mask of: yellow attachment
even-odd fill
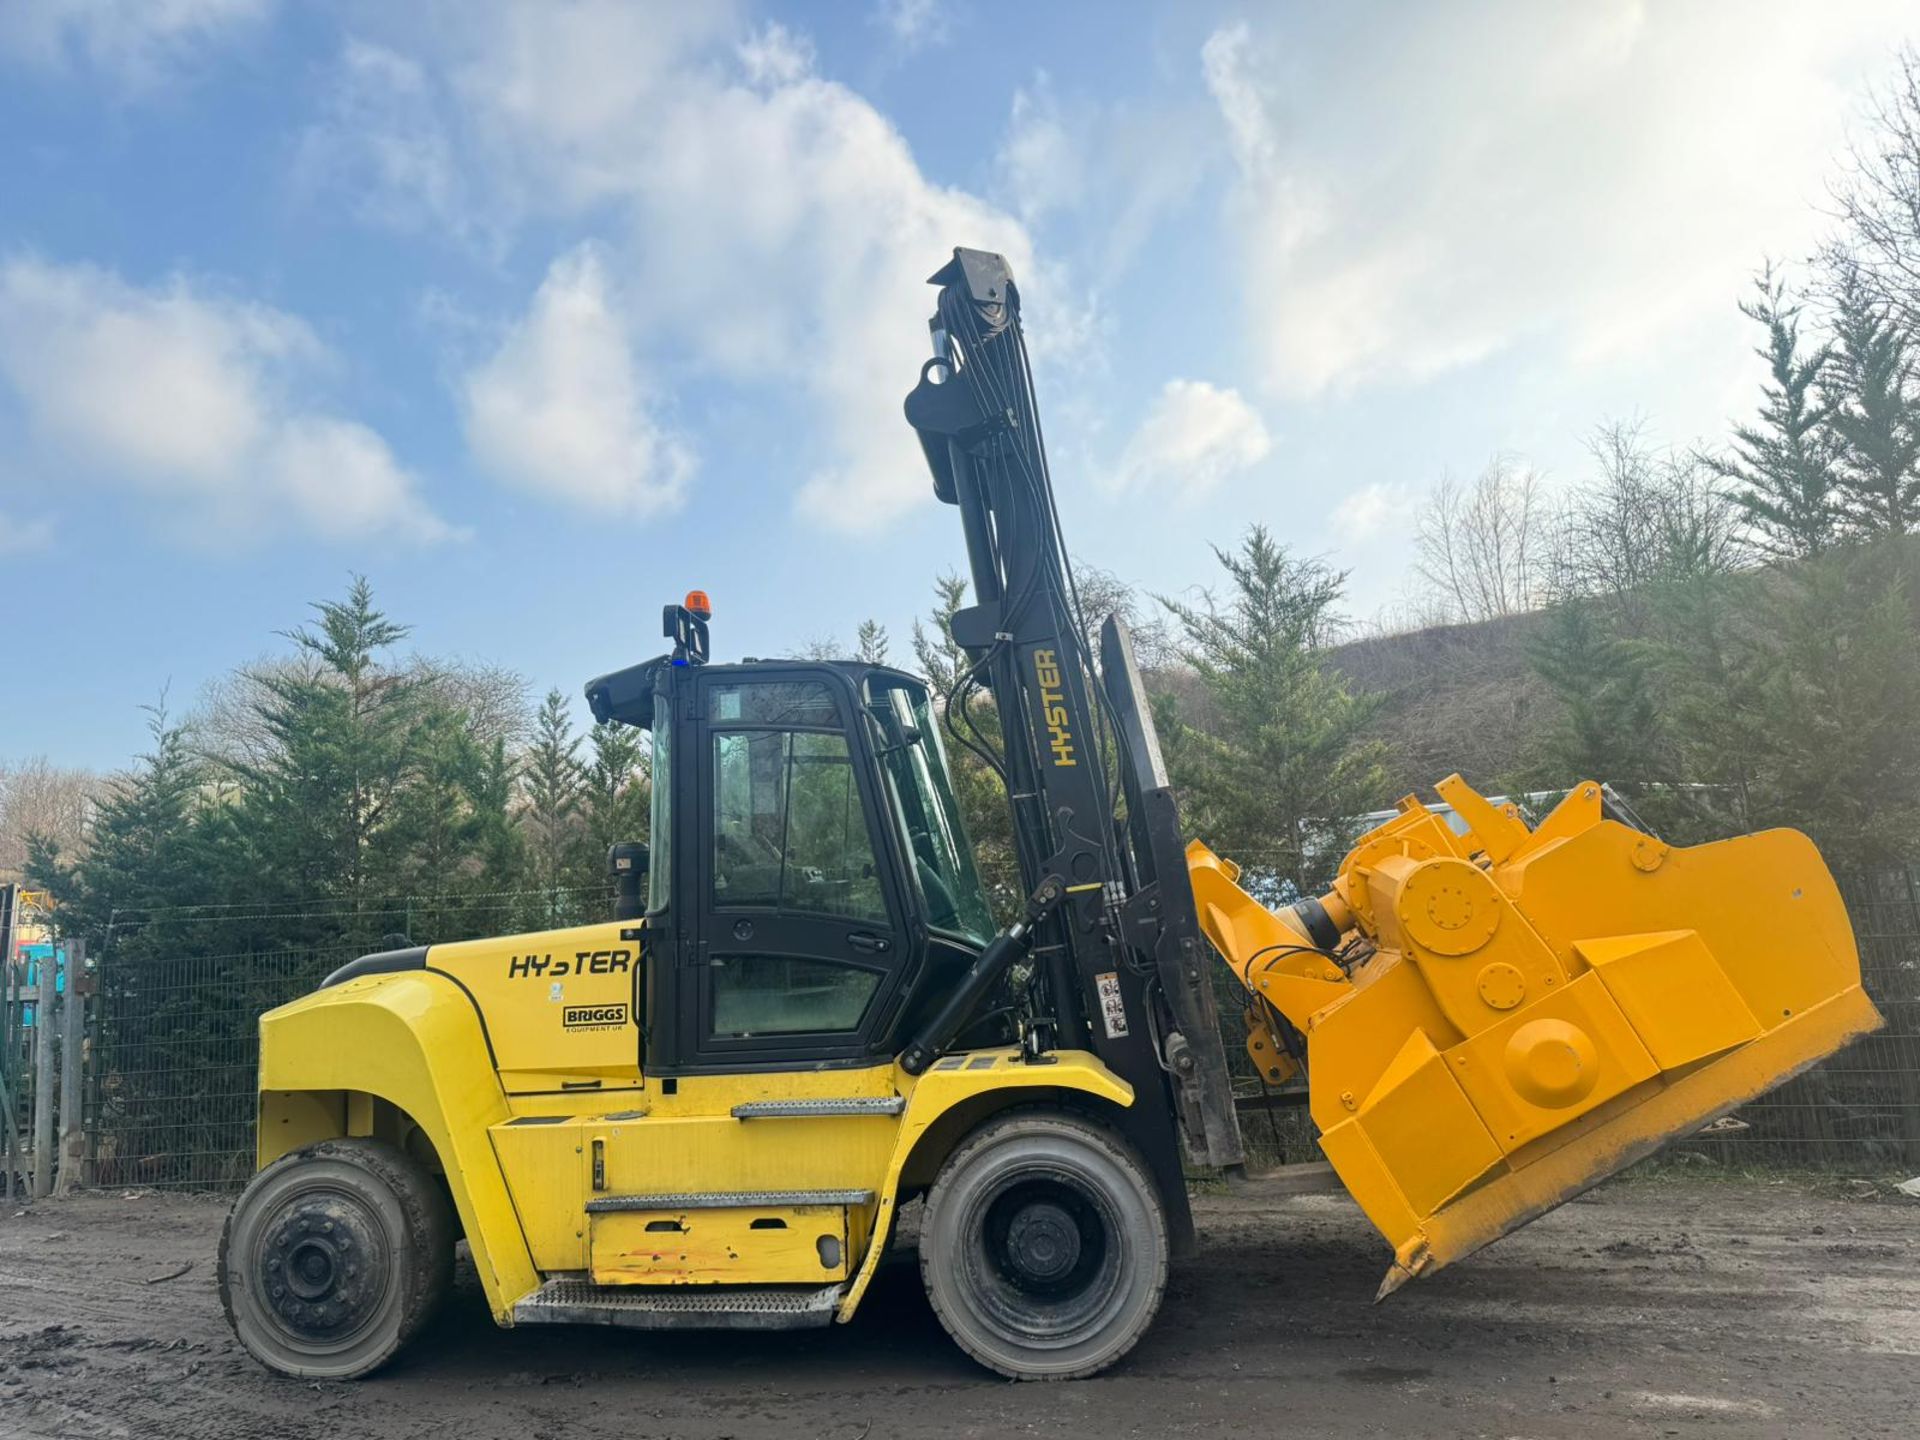
[[[1279,1017],[1305,1037],[1310,1109],[1329,1161],[1396,1252],[1381,1294],[1487,1244],[1672,1139],[1748,1100],[1883,1023],[1861,988],[1857,950],[1837,888],[1811,841],[1785,829],[1682,849],[1602,817],[1598,784],[1583,782],[1535,829],[1451,776],[1437,787],[1467,829],[1461,834],[1412,796],[1349,853],[1323,906],[1343,933],[1338,962],[1313,948],[1303,925],[1264,907],[1237,885],[1238,870],[1196,842],[1187,856],[1203,929],[1254,998],[1249,1044],[1273,1045]]]

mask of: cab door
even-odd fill
[[[700,814],[696,830],[696,943],[683,953],[696,973],[686,977],[681,1053],[696,1070],[778,1069],[801,1063],[872,1063],[871,1041],[895,997],[902,969],[905,925],[876,783],[856,722],[851,688],[836,674],[775,671],[762,678],[729,674],[701,676]]]

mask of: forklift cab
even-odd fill
[[[888,667],[850,662],[749,661],[730,665],[683,663],[683,645],[674,654],[593,681],[587,693],[595,716],[651,731],[654,757],[649,878],[645,904],[644,1069],[650,1076],[864,1066],[889,1059],[994,932],[991,910],[965,833],[927,689],[918,679]]]

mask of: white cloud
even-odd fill
[[[1160,223],[1186,206],[1209,171],[1220,167],[1216,144],[1217,117],[1205,102],[1170,102],[1154,97],[1061,98],[1048,71],[1039,70],[1015,92],[992,172],[1022,221],[1046,235],[1050,253],[1073,253],[1076,275],[1104,290],[1115,287]]]
[[[414,481],[372,431],[303,406],[290,394],[293,384],[326,362],[326,351],[298,319],[271,308],[202,292],[182,279],[145,291],[99,269],[17,258],[0,266],[0,377],[12,384],[33,430],[60,463],[84,478],[134,488],[166,501],[168,517],[220,532],[306,527],[331,536],[378,533],[432,541],[450,533],[418,498]]]
[[[1249,180],[1267,180],[1275,166],[1278,145],[1265,100],[1249,72],[1254,66],[1252,29],[1246,22],[1228,26],[1212,34],[1202,48],[1202,68],[1208,87],[1220,109],[1234,159]]]
[[[1053,92],[1049,76],[1040,71],[1031,85],[1015,91],[1006,133],[999,152],[998,166],[1024,220],[1031,223],[1051,210],[1072,207],[1080,202],[1086,191],[1088,159],[1080,137],[1070,125]]]
[[[1086,342],[1094,312],[1053,270],[1037,269],[1025,227],[1006,208],[928,179],[896,127],[855,91],[818,75],[810,43],[780,25],[745,26],[732,4],[643,7],[603,0],[498,0],[461,8],[463,24],[434,31],[440,49],[415,53],[354,41],[338,66],[328,120],[310,135],[314,174],[333,176],[355,210],[375,221],[491,237],[530,223],[597,237],[590,261],[557,268],[506,353],[464,379],[469,438],[493,473],[516,484],[636,512],[670,506],[688,459],[651,421],[674,387],[696,378],[754,390],[794,409],[795,506],[818,523],[845,530],[876,530],[931,494],[922,458],[898,406],[927,352],[928,277],[957,243],[1006,252],[1023,282],[1036,357],[1043,362]],[[588,377],[563,375],[536,354],[545,325],[585,324],[616,370],[576,405]],[[602,458],[595,477],[571,476],[512,438],[557,425]],[[512,397],[507,378],[550,385],[539,396]]]
[[[1198,496],[1256,465],[1272,451],[1272,439],[1260,416],[1237,391],[1194,380],[1177,379],[1168,381],[1125,446],[1112,477],[1113,488],[1124,491],[1157,489]]]
[[[1648,363],[1707,332],[1730,353],[1746,343],[1731,299],[1762,256],[1804,254],[1824,224],[1816,208],[1860,84],[1885,66],[1891,46],[1912,23],[1912,5],[1876,0],[1834,9],[1781,0],[1742,5],[1655,5],[1623,0],[1567,8],[1508,1],[1466,10],[1412,10],[1384,29],[1360,10],[1321,10],[1260,26],[1227,26],[1207,41],[1201,63],[1240,176],[1229,214],[1241,248],[1248,319],[1268,384],[1296,396],[1378,380],[1420,380],[1526,342],[1571,365]]]
[[[790,85],[804,79],[814,66],[816,54],[810,40],[776,23],[770,23],[747,36],[738,46],[738,54],[748,82],[756,86]]]
[[[81,67],[105,73],[134,90],[150,89],[211,48],[260,23],[274,7],[275,0],[14,0],[0,7],[0,52],[50,67]]]
[[[736,37],[739,27],[732,1],[643,7],[616,0],[497,0],[463,7],[454,42],[459,48],[447,66],[464,116],[494,148],[492,181],[533,198],[580,206],[630,192],[634,167],[658,144],[651,128],[661,106],[684,101],[710,83],[713,52]]]
[[[358,39],[347,40],[322,103],[322,116],[301,135],[292,166],[297,184],[325,201],[343,201],[361,219],[403,230],[434,228],[466,239],[489,229],[484,210],[471,202],[452,137],[444,119],[438,82],[415,60],[383,46]]]
[[[422,540],[440,540],[452,532],[413,495],[413,479],[400,465],[382,438],[363,424],[324,415],[296,414],[283,418],[259,459],[269,493],[288,500],[305,527],[327,539],[345,539],[391,533]]]
[[[578,5],[499,10],[497,25],[472,32],[475,48],[459,69],[458,89],[468,113],[528,202],[570,214],[619,215],[621,237],[609,250],[625,281],[616,302],[628,335],[650,357],[672,356],[679,370],[743,385],[776,387],[809,418],[796,505],[828,527],[866,531],[883,525],[930,494],[923,459],[898,407],[929,347],[923,323],[934,297],[924,280],[959,243],[1008,253],[1042,316],[1052,287],[1035,272],[1024,228],[1009,214],[966,192],[930,182],[897,129],[860,95],[813,72],[808,51],[784,31],[761,29],[732,44],[711,20],[688,18],[668,27],[636,25],[628,8]]]
[[[950,36],[949,9],[953,0],[877,0],[872,18],[889,36],[902,52],[909,54],[944,43]]]
[[[15,515],[5,510],[0,510],[0,555],[18,555],[44,550],[52,544],[53,526],[50,519],[44,518],[29,520]]]
[[[1343,497],[1333,510],[1330,518],[1341,540],[1348,542],[1364,541],[1407,528],[1420,499],[1410,485],[1374,481]]]
[[[693,466],[691,453],[650,418],[644,387],[612,299],[601,254],[594,246],[583,246],[555,260],[524,317],[490,359],[469,374],[465,382],[466,436],[475,458],[499,478],[522,489],[604,513],[642,516],[678,507]]]

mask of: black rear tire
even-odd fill
[[[219,1253],[219,1283],[227,1318],[241,1344],[266,1367],[297,1378],[346,1379],[364,1377],[389,1361],[427,1322],[449,1288],[453,1256],[452,1218],[445,1193],[417,1162],[393,1146],[366,1138],[322,1141],[287,1155],[257,1175],[237,1201],[223,1229]]]
[[[1123,1357],[1147,1330],[1159,1308],[1168,1272],[1169,1248],[1162,1204],[1144,1166],[1123,1139],[1089,1119],[1059,1111],[1022,1109],[989,1121],[950,1154],[927,1197],[920,1244],[922,1272],[930,1302],[950,1336],[974,1359],[1003,1375],[1022,1380],[1076,1379],[1097,1374]]]

